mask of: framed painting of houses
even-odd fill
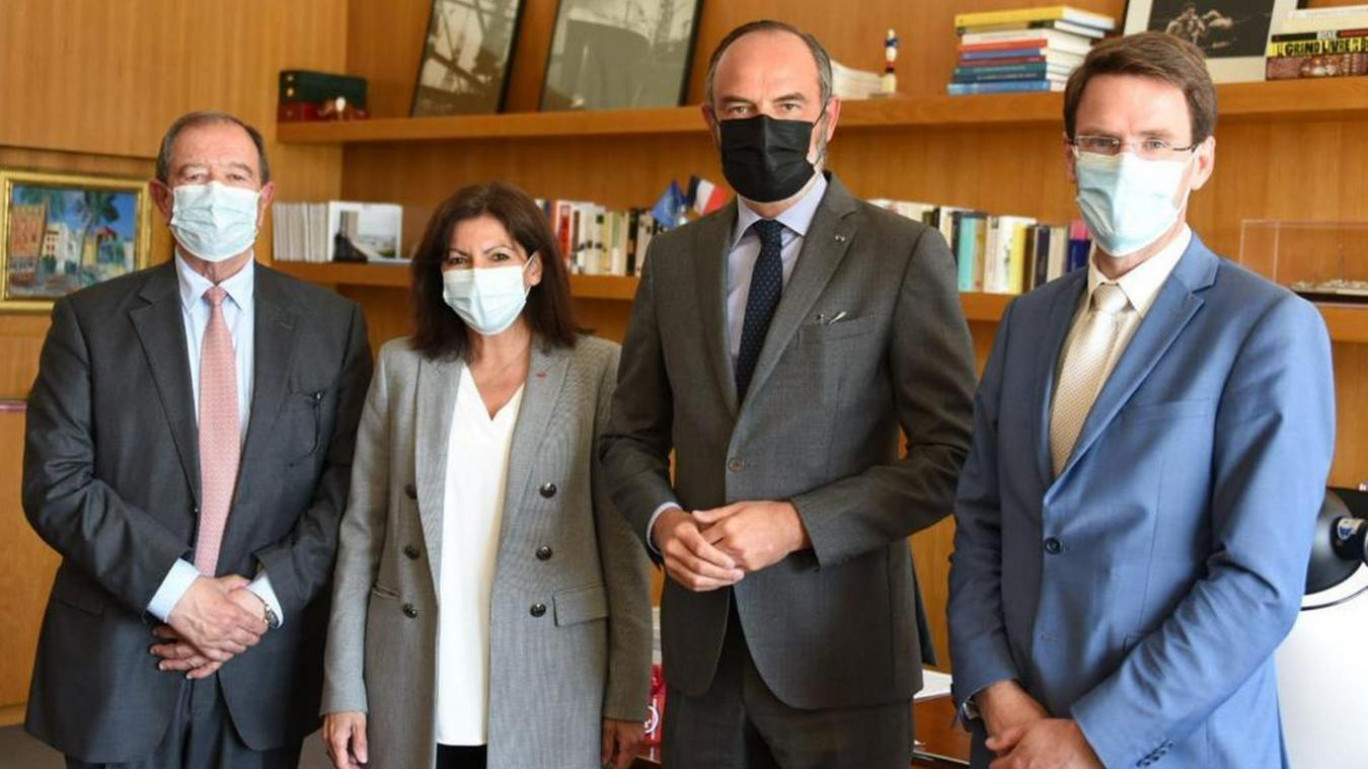
[[[53,301],[78,290],[147,266],[150,262],[150,204],[146,180],[0,169],[0,311],[49,311]]]

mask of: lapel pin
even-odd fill
[[[842,243],[846,241],[846,236],[842,234],[835,235],[835,239],[838,243]]]
[[[545,378],[547,373],[544,370],[536,372],[535,376],[539,378]]]

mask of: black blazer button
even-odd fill
[[[531,616],[539,618],[545,615],[547,608],[543,603],[536,603],[531,606],[530,611]]]
[[[405,616],[412,619],[418,617],[418,610],[412,603],[405,603],[402,608],[402,611]]]
[[[557,486],[553,483],[548,482],[542,485],[539,490],[541,496],[548,499],[554,496],[558,491]]]
[[[1046,551],[1051,554],[1058,554],[1063,550],[1063,546],[1059,539],[1052,537],[1045,540],[1044,545]]]
[[[417,547],[410,544],[403,547],[403,552],[405,556],[412,560],[417,560],[420,556],[420,552]]]
[[[412,500],[416,500],[417,496],[416,486],[411,483],[406,485],[404,490],[407,497]]]
[[[540,546],[536,552],[536,558],[542,561],[546,561],[552,558],[553,554],[552,548],[545,546]]]

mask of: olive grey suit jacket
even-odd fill
[[[200,477],[196,415],[175,265],[167,263],[78,292],[56,303],[28,408],[23,487],[23,508],[37,533],[62,556],[42,626],[26,721],[27,730],[67,755],[92,763],[125,763],[153,752],[168,727],[184,680],[180,674],[158,671],[148,651],[155,623],[144,611],[177,558],[190,559],[198,521]],[[253,396],[238,481],[222,544],[218,573],[251,576],[264,566],[284,612],[284,624],[218,671],[230,718],[246,746],[262,751],[296,742],[317,726],[323,637],[338,524],[346,499],[356,424],[372,370],[365,321],[357,304],[258,264],[255,279],[255,351]]]
[[[615,343],[583,337],[573,349],[534,347],[508,460],[505,501],[491,603],[488,753],[489,769],[522,769],[546,766],[598,769],[601,719],[644,720],[649,693],[651,633],[647,558],[605,492],[595,456],[595,441],[606,426],[619,351]],[[343,521],[326,662],[324,712],[368,711],[369,767],[415,769],[434,765],[438,623],[445,485],[451,423],[463,361],[428,359],[400,339],[385,344],[361,422],[350,503]]]
[[[602,449],[615,501],[644,540],[652,513],[663,503],[675,501],[686,510],[707,509],[742,500],[780,499],[793,501],[813,544],[726,590],[695,594],[668,580],[662,602],[664,667],[669,684],[695,696],[707,690],[715,672],[733,592],[749,650],[762,677],[781,701],[798,708],[847,707],[906,700],[921,686],[922,651],[930,653],[906,537],[937,522],[951,511],[956,481],[969,444],[974,378],[972,346],[956,290],[952,257],[939,232],[854,199],[834,176],[805,237],[800,256],[772,321],[745,402],[738,402],[726,330],[725,294],[728,245],[736,218],[736,205],[653,239],[626,336],[611,428]],[[909,439],[907,455],[898,458],[899,426]],[[675,452],[674,482],[669,473],[670,450]]]

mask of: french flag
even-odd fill
[[[727,195],[724,189],[705,179],[693,175],[690,179],[689,192],[689,198],[692,202],[693,209],[700,215],[706,215],[723,207],[727,200]]]

